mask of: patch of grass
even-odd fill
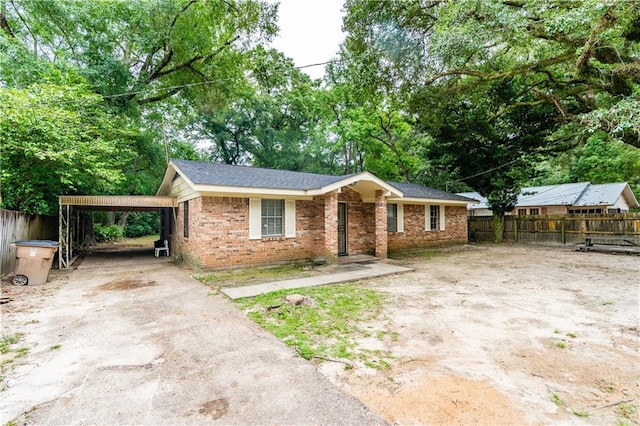
[[[563,400],[554,392],[552,392],[551,397],[551,401],[555,404],[560,407],[563,407],[565,404],[564,400]]]
[[[636,416],[637,411],[637,407],[635,404],[629,403],[623,403],[618,405],[616,409],[617,413],[626,419],[632,420],[637,417]]]
[[[578,335],[574,332],[570,332],[565,335],[571,338],[576,338],[577,336]]]
[[[603,306],[612,305],[615,303],[611,301],[606,301],[602,302],[602,304]]]
[[[555,329],[554,330],[554,334],[560,334],[561,332],[561,330],[557,328]]]
[[[319,357],[340,359],[370,361],[373,368],[380,368],[385,364],[379,361],[385,354],[376,354],[379,359],[374,362],[370,354],[358,348],[357,339],[373,335],[363,323],[376,319],[380,316],[386,296],[361,286],[356,283],[341,284],[280,291],[251,298],[241,299],[235,302],[246,312],[248,317],[269,331],[288,345],[295,348],[304,359]],[[289,294],[299,294],[311,298],[315,303],[295,306],[284,302],[284,298]],[[376,332],[377,337],[386,335]]]
[[[609,393],[613,393],[615,389],[614,384],[605,380],[596,380],[595,382],[599,390]]]
[[[27,347],[21,347],[17,349],[16,348],[14,359],[16,359],[26,355],[29,350],[29,348]]]
[[[53,352],[53,350],[57,350],[61,348],[61,345],[59,344],[55,345],[50,347],[52,348],[50,348]]]
[[[23,334],[22,333],[18,333],[13,335],[3,336],[0,340],[0,353],[4,354],[8,353],[11,349],[11,346],[14,345],[20,341],[23,336]]]
[[[571,413],[579,417],[584,417],[582,418],[590,417],[591,415],[589,412],[576,410],[575,409],[571,409]]]
[[[309,276],[313,273],[299,265],[280,265],[269,267],[241,269],[220,271],[207,274],[194,276],[194,278],[208,285],[226,286],[237,285],[242,285],[255,282],[263,282],[268,281]]]
[[[561,349],[565,349],[567,346],[565,342],[563,341],[559,341],[555,343],[556,346]]]

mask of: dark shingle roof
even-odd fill
[[[242,166],[174,159],[173,163],[186,178],[196,185],[207,185],[239,187],[277,189],[282,190],[309,190],[318,189],[343,180],[354,175],[346,175],[338,176],[281,170],[268,169]],[[420,198],[469,202],[471,200],[465,197],[417,184],[406,183],[386,182],[398,189],[408,198]]]
[[[344,179],[349,176],[335,176],[282,170],[266,169],[261,168],[184,160],[171,160],[182,174],[195,184],[223,186],[249,187],[288,190],[307,190],[318,189]]]
[[[473,201],[472,199],[455,194],[413,183],[407,183],[387,182],[401,191],[406,198],[417,198],[432,199],[445,200],[469,202]]]

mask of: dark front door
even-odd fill
[[[347,251],[347,203],[338,203],[338,254],[343,256],[348,254]]]

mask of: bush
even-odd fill
[[[158,234],[160,229],[160,219],[158,213],[146,212],[133,212],[128,215],[124,230],[124,235],[129,238],[135,238],[150,235]]]
[[[94,225],[94,231],[95,237],[97,242],[115,242],[123,238],[123,231],[119,226],[115,225],[106,226],[96,223]]]

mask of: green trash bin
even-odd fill
[[[54,256],[60,244],[56,241],[46,240],[21,240],[11,244],[16,247],[16,252],[15,275],[13,281],[13,285],[37,285],[46,283],[53,261]]]

